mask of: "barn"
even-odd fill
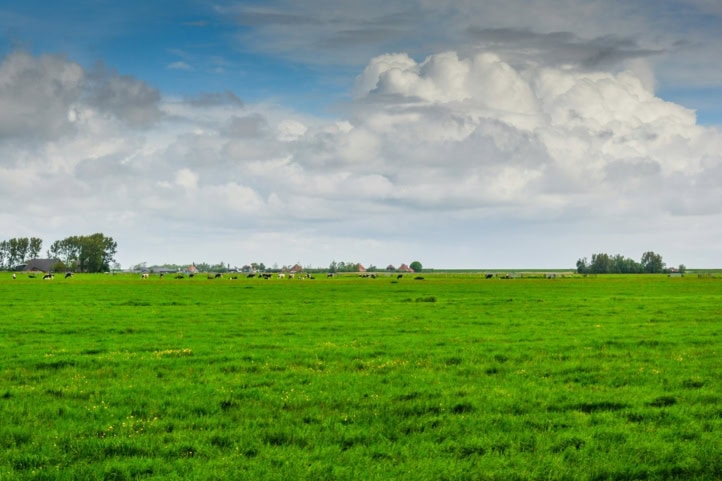
[[[61,263],[61,260],[56,258],[52,258],[50,259],[33,259],[29,261],[23,266],[17,266],[15,270],[29,271],[38,272],[51,272],[56,265]]]

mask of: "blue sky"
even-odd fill
[[[326,265],[333,260],[382,265],[418,260],[435,267],[572,267],[577,258],[601,251],[637,258],[647,249],[659,251],[670,264],[722,266],[714,238],[719,234],[722,169],[722,4],[713,0],[628,1],[615,0],[515,0],[428,2],[421,0],[218,2],[184,1],[94,2],[5,1],[0,8],[0,172],[14,184],[0,188],[0,199],[18,206],[0,219],[17,230],[5,236],[40,236],[48,244],[64,236],[102,231],[119,241],[118,260],[124,268],[140,262],[209,262]],[[22,200],[24,187],[43,191],[30,201]]]

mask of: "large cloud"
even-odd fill
[[[0,102],[3,107],[0,111],[0,138],[21,138],[54,139],[72,132],[83,115],[106,115],[129,125],[145,127],[159,119],[160,113],[158,106],[160,99],[159,93],[140,80],[118,74],[100,67],[89,73],[76,63],[70,61],[61,56],[47,55],[36,57],[24,52],[16,52],[7,56],[0,65]]]
[[[614,229],[627,235],[658,230],[660,226],[719,222],[722,196],[718,186],[722,170],[722,133],[696,124],[694,112],[657,97],[638,74],[509,61],[489,51],[466,55],[451,51],[432,55],[419,63],[406,54],[387,54],[372,59],[359,75],[345,118],[330,120],[314,118],[271,105],[248,105],[229,92],[186,99],[160,98],[140,81],[111,72],[100,82],[86,80],[91,74],[64,58],[12,54],[0,66],[2,100],[27,121],[18,129],[4,110],[0,176],[13,182],[2,190],[3,203],[15,205],[16,225],[28,230],[14,235],[60,236],[104,230],[139,250],[138,234],[147,239],[148,256],[182,255],[163,245],[172,237],[187,255],[193,245],[227,245],[216,252],[227,258],[240,234],[249,253],[291,244],[285,255],[308,256],[300,261],[319,264],[356,255],[343,246],[372,250],[425,254],[444,239],[459,252],[471,252],[470,243],[483,232],[496,231],[521,244],[524,230],[552,235],[555,229],[566,233]],[[45,117],[21,84],[24,71],[51,107]],[[137,251],[120,262],[142,261]],[[501,249],[505,243],[493,236],[489,243]],[[311,238],[333,247],[315,249]],[[24,97],[29,105],[13,101],[13,96]],[[128,110],[119,106],[121,98],[127,98]],[[158,259],[179,262],[191,260],[162,257]],[[40,223],[50,234],[34,231]],[[379,263],[398,262],[385,256]]]

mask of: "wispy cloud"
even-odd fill
[[[167,68],[171,70],[192,70],[192,67],[187,63],[183,61],[178,61],[168,64]]]

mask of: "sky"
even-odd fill
[[[118,242],[116,260],[122,266],[207,263],[324,266],[341,261],[382,267],[417,261],[432,269],[574,268],[577,259],[601,252],[639,259],[645,251],[655,251],[670,266],[722,268],[722,2],[715,0],[388,0],[152,1],[73,1],[6,0],[0,4],[0,204],[0,238],[41,237],[44,251],[57,239],[100,232]]]

